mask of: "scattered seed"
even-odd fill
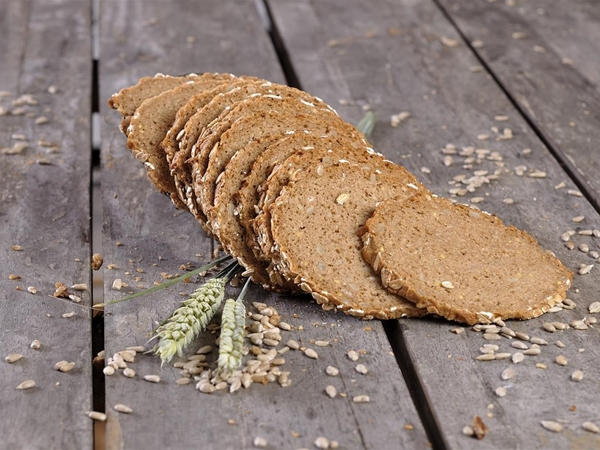
[[[32,294],[36,294],[37,293],[37,289],[33,286],[29,286],[27,289],[28,292]]]
[[[159,383],[161,379],[160,376],[156,375],[146,375],[143,377],[146,381],[154,383]]]
[[[572,373],[571,378],[572,380],[576,382],[578,382],[582,381],[584,375],[582,371],[580,370],[576,370]]]
[[[543,345],[548,345],[548,342],[545,340],[537,337],[533,337],[529,340],[532,344]]]
[[[555,360],[556,363],[562,366],[566,366],[568,363],[568,361],[566,357],[562,355],[558,355]]]
[[[9,355],[5,357],[5,361],[11,364],[16,362],[23,358],[23,356],[22,354],[14,353],[13,354],[9,354]]]
[[[129,368],[125,368],[123,371],[123,375],[129,378],[131,378],[135,377],[136,373],[133,369]],[[149,379],[148,381],[150,381]]]
[[[524,355],[533,356],[539,355],[541,352],[540,348],[538,347],[533,347],[523,351],[523,353]]]
[[[19,384],[16,388],[18,390],[25,390],[30,389],[36,386],[36,384],[34,380],[26,380]]]
[[[60,370],[60,369],[63,365],[68,364],[68,361],[63,360],[58,362],[54,364],[54,370]]]
[[[325,437],[319,436],[321,437],[317,437],[314,443],[315,446],[320,449],[329,449],[330,447],[330,440]]]
[[[582,424],[582,428],[586,431],[598,434],[600,433],[600,429],[597,425],[592,422],[585,422]]]
[[[518,332],[515,332],[515,337],[523,341],[530,341],[530,337],[526,333],[520,332],[516,331]]]
[[[75,312],[73,311],[71,312],[62,314],[62,317],[65,318],[70,318],[74,316],[75,316]]]
[[[505,336],[515,337],[516,336],[515,332],[511,329],[505,326],[502,326],[499,333]]]
[[[106,414],[99,412],[95,411],[91,411],[87,413],[88,417],[94,420],[105,422],[107,418]]]
[[[326,369],[326,374],[330,376],[337,376],[339,373],[339,369],[335,367],[331,366],[328,366]]]
[[[584,221],[585,217],[586,216],[577,216],[572,218],[572,222],[576,223],[580,223]]]
[[[112,289],[115,290],[120,291],[122,288],[123,284],[121,279],[119,278],[118,278],[114,280],[112,284]]]
[[[263,448],[267,447],[267,441],[265,438],[258,436],[256,437],[255,437],[253,441],[253,445],[258,448]]]
[[[485,334],[484,332],[483,338],[487,340],[499,340],[502,338],[496,333],[492,333],[486,332]]]
[[[509,368],[504,369],[502,373],[501,372],[501,377],[503,380],[507,380],[511,379],[516,375],[516,371],[511,367],[507,367]]]
[[[317,340],[316,342],[315,340],[315,345],[320,347],[324,347],[328,346],[330,342],[329,341]]]
[[[591,303],[588,308],[589,312],[593,314],[598,313],[600,313],[600,302],[598,301]]]
[[[584,253],[588,253],[590,250],[589,246],[585,243],[582,243],[578,245],[578,249],[582,252]]]
[[[515,341],[511,343],[511,347],[522,350],[525,350],[529,348],[527,345],[520,341]]]
[[[565,348],[565,344],[562,341],[558,340],[559,341],[556,341],[555,345],[560,348]]]
[[[357,361],[359,359],[359,355],[356,351],[352,350],[350,350],[347,354],[348,358],[353,361]]]
[[[582,197],[582,193],[576,190],[569,189],[567,192],[568,195],[578,197]]]
[[[563,430],[563,426],[559,423],[555,421],[541,421],[541,425],[546,429],[550,431],[555,432],[557,433],[562,431]]]
[[[368,370],[366,366],[362,364],[358,364],[355,368],[356,371],[364,375],[364,374],[368,373]]]
[[[312,359],[318,359],[318,355],[316,351],[310,348],[308,348],[304,350],[305,357],[306,356]]]
[[[535,367],[539,369],[545,369],[548,367],[545,364],[541,363],[536,363]]]
[[[294,350],[298,350],[300,347],[299,343],[297,341],[293,340],[289,340],[286,344],[288,347]]]
[[[588,325],[586,324],[584,320],[574,320],[570,322],[570,325],[577,330],[584,330],[588,329]]]
[[[131,414],[133,412],[132,408],[129,407],[123,404],[122,404],[119,403],[114,405],[114,409],[119,412],[127,414]]]
[[[501,360],[511,358],[512,355],[513,354],[505,352],[507,353],[497,353],[495,354],[496,360]]]
[[[41,343],[40,341],[36,339],[37,340],[32,341],[31,345],[30,343],[30,348],[37,350],[41,348]]]
[[[337,389],[332,385],[327,385],[325,389],[326,394],[331,398],[334,398],[337,394]]]
[[[575,309],[577,305],[576,304],[574,301],[568,298],[567,298],[562,301],[562,303],[564,308],[570,310]]]
[[[506,390],[504,387],[500,386],[495,389],[495,393],[498,397],[502,397],[506,396],[507,391]]]
[[[474,431],[471,426],[465,426],[464,428],[463,426],[462,433],[465,435],[470,437],[474,436]]]
[[[75,366],[75,362],[69,362],[65,364],[62,364],[58,369],[58,371],[65,373],[67,373],[71,371]]]
[[[456,328],[454,328],[450,330],[452,333],[457,334],[464,334],[465,331],[464,328],[460,327]]]
[[[355,403],[366,403],[370,402],[370,397],[367,395],[359,395],[353,397],[352,400]]]
[[[496,359],[496,355],[495,357],[494,353],[488,353],[486,354],[481,355],[475,358],[478,360],[483,361],[491,361]]]
[[[475,437],[480,440],[484,438],[487,433],[488,429],[487,427],[483,421],[479,416],[474,416],[473,420],[471,424],[471,427],[474,433],[474,437]]]
[[[111,376],[115,373],[115,369],[111,366],[110,365],[104,367],[103,372],[106,376]]]
[[[513,354],[511,359],[514,364],[516,364],[521,363],[524,359],[524,354],[520,352],[516,352],[518,353]]]

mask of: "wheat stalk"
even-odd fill
[[[243,300],[249,285],[250,279],[248,279],[237,299],[238,300],[228,299],[225,304],[223,310],[221,324],[221,330],[219,340],[219,354],[217,362],[219,374],[226,375],[231,373],[241,366],[242,362],[245,326],[246,310]]]

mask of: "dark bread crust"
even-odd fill
[[[541,249],[535,239],[523,231],[511,226],[505,226],[499,218],[464,205],[454,204],[449,200],[429,195],[418,195],[408,199],[393,199],[381,202],[362,230],[363,256],[380,275],[383,285],[390,291],[407,298],[418,306],[448,319],[470,324],[491,322],[495,319],[527,319],[539,316],[564,299],[572,280],[572,274],[557,258]]]

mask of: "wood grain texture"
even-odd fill
[[[594,1],[562,2],[555,0],[548,2],[535,0],[520,3],[453,1],[440,0],[440,3],[452,18],[469,41],[480,40],[483,45],[475,50],[520,107],[535,124],[549,144],[558,152],[584,184],[596,209],[600,211],[600,159],[597,154],[597,143],[600,138],[599,119],[597,112],[600,107],[600,63],[598,59],[590,56],[600,53],[600,12]]]
[[[355,120],[363,114],[362,105],[368,105],[380,118],[371,140],[377,150],[410,169],[437,194],[449,196],[449,179],[462,175],[469,179],[476,170],[499,171],[497,179],[456,200],[464,202],[481,196],[480,207],[531,233],[547,249],[553,251],[570,269],[577,269],[580,263],[593,264],[593,258],[581,252],[567,249],[558,237],[568,229],[600,228],[600,217],[586,200],[568,195],[566,191],[576,187],[487,73],[476,68],[479,62],[433,2],[401,1],[270,1],[275,20],[303,88],[335,105],[342,116]],[[551,334],[540,329],[544,321],[569,321],[587,316],[587,306],[599,297],[599,273],[596,266],[589,275],[577,275],[569,295],[578,304],[577,308],[524,322],[508,323],[511,328],[545,338],[551,345],[542,347],[542,354],[517,365],[502,361],[484,362],[475,360],[483,343],[489,342],[468,329],[463,336],[449,333],[457,325],[431,319],[400,321],[404,341],[448,448],[591,448],[599,445],[598,437],[581,429],[583,421],[599,421],[597,406],[600,399],[596,386],[600,377],[597,361],[600,336],[596,327],[581,331],[569,330]],[[446,167],[441,149],[448,144],[498,152],[502,160],[465,161],[467,157],[453,156],[453,163]],[[478,414],[491,430],[482,442],[463,435],[461,431]],[[557,435],[541,428],[541,420],[564,420],[565,431]],[[390,115],[408,111],[412,116],[395,128],[389,125]],[[584,242],[597,250],[598,238],[575,235],[573,240],[577,245]],[[512,364],[518,375],[507,382],[500,378],[501,371]],[[582,383],[572,382],[569,377],[576,368],[587,374]],[[560,352],[570,360],[567,367],[558,366],[553,360]],[[499,398],[493,393],[497,386],[507,387],[507,397]],[[502,351],[514,353],[507,338],[499,341]],[[500,139],[504,127],[512,129],[512,139]],[[579,226],[570,219],[581,214],[586,218]],[[544,179],[529,176],[538,171],[546,172]],[[547,95],[539,95],[536,102],[550,101]],[[559,339],[566,345],[563,350],[553,344]],[[496,116],[508,116],[508,121],[497,121]],[[545,363],[546,369],[536,368],[535,363]],[[564,180],[566,188],[555,189]],[[487,133],[488,140],[477,139]]]
[[[292,386],[286,388],[255,385],[232,395],[220,393],[209,395],[199,393],[192,384],[178,387],[179,370],[166,365],[162,370],[157,357],[139,356],[132,366],[138,374],[133,380],[119,374],[105,379],[108,416],[107,441],[110,448],[215,448],[253,448],[254,437],[263,436],[272,448],[312,447],[318,435],[337,440],[346,448],[384,448],[388,443],[400,447],[424,447],[426,437],[380,323],[365,324],[354,319],[325,313],[315,303],[303,298],[276,297],[254,286],[246,298],[275,305],[285,319],[305,330],[290,332],[288,336],[309,344],[311,339],[330,339],[333,346],[318,350],[322,356],[317,362],[293,351],[286,354],[285,370],[291,371]],[[101,99],[106,99],[114,92],[137,81],[138,77],[158,72],[175,73],[221,71],[258,76],[282,83],[283,77],[275,54],[252,1],[213,1],[204,2],[182,1],[166,3],[162,1],[103,1],[102,6],[101,31]],[[116,264],[118,269],[105,271],[105,297],[107,301],[124,295],[110,289],[114,279],[119,277],[137,291],[136,275],[144,287],[161,280],[161,273],[180,273],[179,266],[190,262],[197,266],[210,259],[212,244],[191,215],[175,211],[168,199],[154,192],[146,178],[143,169],[126,150],[124,137],[118,132],[119,114],[103,108],[103,167],[105,264]],[[169,314],[181,298],[178,291],[192,292],[202,280],[193,282],[131,302],[108,307],[105,319],[106,352],[108,356],[130,345],[144,344],[157,323]],[[344,355],[351,348],[366,350],[362,360],[372,371],[365,376],[358,374]],[[332,384],[349,397],[331,399],[322,392],[327,384]],[[332,380],[323,373],[329,364],[340,367],[342,375]],[[117,403],[124,403],[135,410],[131,415],[118,414],[111,408]],[[155,372],[163,378],[160,384],[152,384],[143,380],[141,376]],[[371,404],[353,404],[351,396],[370,394]],[[191,351],[215,338],[209,335]],[[403,429],[410,422],[414,430]]]
[[[28,147],[18,154],[1,153],[0,184],[0,289],[3,294],[0,304],[0,355],[20,353],[24,358],[12,364],[0,362],[0,424],[1,448],[14,449],[80,449],[93,447],[93,422],[84,414],[92,408],[90,313],[85,307],[91,304],[90,291],[78,292],[82,299],[80,307],[69,301],[52,298],[55,282],[62,282],[69,286],[79,282],[91,286],[90,267],[90,218],[89,199],[91,158],[90,139],[91,46],[90,37],[89,2],[79,0],[3,1],[0,17],[0,91],[7,91],[0,99],[0,106],[10,113],[0,117],[0,148],[10,148],[18,142],[28,142]],[[54,364],[62,359],[76,363],[75,368],[69,373],[54,371]],[[35,380],[36,387],[23,391],[14,389],[24,380]],[[38,104],[12,105],[27,93]],[[30,344],[35,338],[41,342],[40,350],[31,349]],[[34,123],[40,115],[49,118],[46,124]],[[29,285],[38,289],[35,295],[27,291]],[[56,86],[56,94],[48,93],[48,86]],[[72,318],[61,318],[62,314],[76,312]],[[14,135],[23,135],[24,141],[17,140]],[[8,278],[11,274],[19,276],[15,281]],[[39,145],[40,140],[53,144]],[[21,250],[15,251],[12,246],[20,246]]]

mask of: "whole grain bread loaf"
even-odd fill
[[[179,198],[164,152],[160,145],[174,121],[178,110],[194,95],[211,89],[223,83],[223,78],[219,76],[213,78],[202,76],[193,81],[188,81],[174,88],[147,99],[137,108],[131,119],[128,129],[127,147],[131,150],[135,158],[143,162],[147,170],[148,176],[159,192],[168,194],[177,208],[184,209],[188,208]]]
[[[341,163],[314,172],[311,176],[302,176],[284,187],[276,201],[270,207],[272,231],[275,247],[277,269],[284,277],[295,281],[325,309],[335,309],[365,319],[377,318],[385,319],[409,316],[416,317],[426,314],[427,310],[418,308],[410,302],[386,291],[382,286],[376,274],[361,256],[361,240],[357,233],[371,215],[377,203],[391,197],[408,198],[419,191],[412,186],[413,177],[401,167],[391,164],[382,169],[370,166]]]
[[[413,302],[416,306],[449,319],[470,324],[489,323],[495,319],[526,319],[538,316],[563,300],[571,283],[572,275],[557,258],[542,249],[530,235],[512,226],[505,226],[499,218],[464,205],[454,204],[449,200],[422,193],[410,198],[402,197],[381,201],[361,231],[364,257],[380,275],[383,284],[387,289]]]

